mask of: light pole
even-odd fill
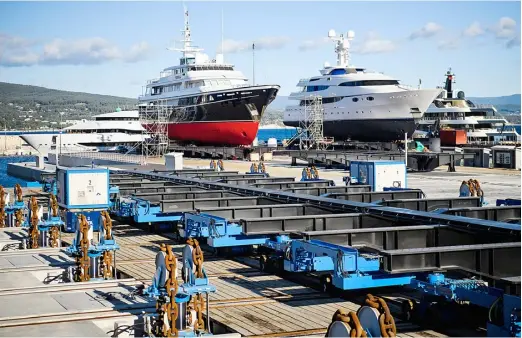
[[[62,119],[64,112],[60,112],[60,124],[59,129],[60,127],[59,138],[59,154],[56,161],[57,167],[59,163],[59,156],[61,155],[62,139],[61,140],[62,132]]]

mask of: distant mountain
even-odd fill
[[[272,103],[268,106],[268,109],[273,110],[284,110],[287,105],[289,105],[291,100],[289,100],[288,96],[276,96],[276,97]]]
[[[0,125],[6,125],[8,129],[35,128],[40,128],[57,127],[57,124],[60,120],[60,113],[64,113],[62,117],[63,121],[85,118],[88,118],[93,115],[110,112],[114,111],[117,107],[132,109],[138,103],[136,99],[112,96],[58,90],[41,87],[0,82]]]
[[[516,105],[520,106],[521,104],[521,94],[514,94],[512,95],[507,96],[491,97],[471,97],[467,99],[469,99],[473,102],[479,104],[491,104],[496,106],[497,105]]]

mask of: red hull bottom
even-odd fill
[[[213,145],[228,145],[232,146],[251,145],[257,134],[259,126],[259,122],[253,121],[221,121],[217,122],[203,122],[181,123],[172,123],[168,125],[168,137],[172,140],[202,144]]]

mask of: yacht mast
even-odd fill
[[[351,30],[347,32],[346,37],[342,34],[337,37],[335,32],[332,28],[328,33],[328,37],[332,40],[336,42],[335,51],[337,55],[337,66],[342,67],[349,67],[350,55],[349,51],[350,45],[350,41],[354,39],[355,33]]]

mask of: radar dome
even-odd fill
[[[328,31],[328,37],[331,38],[335,37],[336,35],[335,30],[331,29]]]
[[[464,99],[465,97],[465,93],[462,91],[458,91],[457,93],[457,97],[460,99]]]
[[[324,62],[324,68],[329,68],[330,66],[329,62]]]
[[[347,38],[349,39],[353,39],[355,36],[355,32],[353,30],[349,30],[347,33]]]

